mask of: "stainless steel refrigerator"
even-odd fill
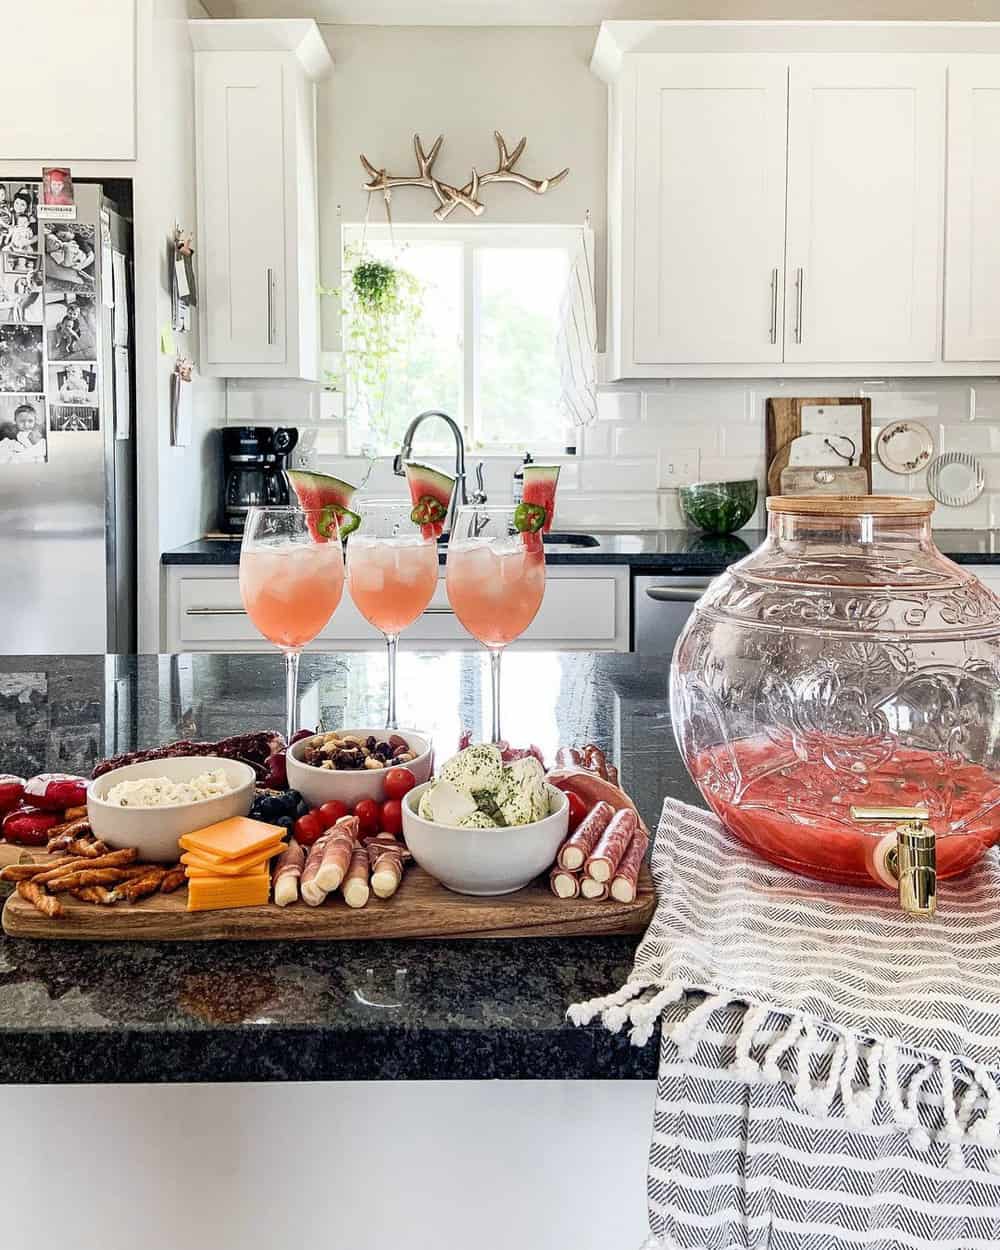
[[[0,183],[0,654],[129,652],[135,650],[135,466],[131,227],[101,186],[76,184],[76,220],[38,220],[39,182],[17,179]]]

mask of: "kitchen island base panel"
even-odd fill
[[[647,867],[643,869],[634,903],[556,898],[549,889],[547,877],[511,894],[493,897],[473,897],[449,891],[418,867],[411,867],[396,894],[390,900],[372,899],[364,908],[348,908],[339,897],[315,909],[301,904],[283,909],[275,906],[188,912],[184,891],[166,895],[157,893],[133,905],[123,903],[104,908],[70,898],[63,899],[63,914],[55,919],[45,915],[17,893],[10,896],[3,910],[3,931],[10,937],[89,941],[316,940],[548,937],[643,934],[654,911],[655,895]]]

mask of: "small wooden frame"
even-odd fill
[[[788,465],[792,441],[802,434],[802,407],[860,406],[862,410],[861,444],[859,448],[859,465],[866,471],[868,493],[872,487],[871,399],[853,396],[826,398],[805,397],[801,398],[768,398],[766,405],[766,437],[767,495],[778,495],[782,493],[780,480],[782,472]]]

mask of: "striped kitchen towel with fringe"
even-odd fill
[[[613,994],[569,1007],[569,1017],[580,1026],[598,1019],[614,1033],[627,1028],[634,1045],[647,1044],[661,1019],[660,1065],[647,1182],[651,1250],[992,1250],[1000,1249],[1000,869],[992,853],[957,883],[941,887],[939,916],[925,921],[902,914],[893,895],[814,883],[755,858],[710,813],[667,799],[651,855],[658,905],[626,985]]]

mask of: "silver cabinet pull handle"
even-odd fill
[[[804,279],[803,268],[799,267],[796,271],[796,308],[794,334],[795,342],[800,344],[802,340],[803,328],[803,299]]]
[[[682,586],[654,586],[646,588],[646,595],[654,600],[664,602],[697,602],[705,592],[706,587]]]
[[[246,616],[247,614],[244,608],[219,608],[196,607],[185,609],[185,616],[207,617],[214,616]]]
[[[424,609],[424,615],[454,615],[454,609],[447,606],[432,606]]]
[[[268,346],[272,346],[274,342],[273,301],[273,270],[269,266],[266,271],[267,285],[267,342]]]
[[[771,300],[770,342],[772,345],[777,343],[778,320],[778,283],[779,269],[776,267],[772,269],[771,284],[770,283]]]

